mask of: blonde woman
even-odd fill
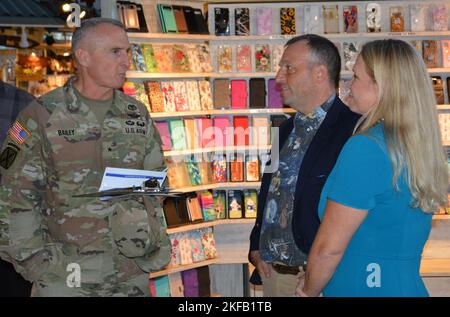
[[[438,125],[436,105],[430,79],[423,61],[409,44],[399,40],[377,40],[364,45],[354,67],[349,108],[363,115],[357,126],[355,134],[345,145],[323,189],[319,206],[319,216],[322,222],[309,255],[305,280],[300,280],[296,292],[298,296],[318,296],[322,291],[324,296],[429,296],[419,273],[421,254],[431,228],[432,213],[447,202],[448,173]]]

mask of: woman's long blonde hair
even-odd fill
[[[431,84],[431,80],[423,61],[412,46],[400,40],[389,39],[369,42],[364,45],[360,54],[369,73],[378,86],[378,105],[372,108],[357,125],[357,134],[362,134],[382,119],[384,123],[384,129],[387,147],[393,167],[393,186],[398,190],[398,179],[402,174],[402,170],[406,172],[407,181],[414,200],[411,206],[418,207],[427,212],[435,212],[439,206],[443,206],[447,204],[448,173],[447,160],[441,140],[435,96]]]

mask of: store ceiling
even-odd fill
[[[58,16],[58,12],[54,9],[57,5],[58,1],[42,0],[0,0],[0,26],[17,26],[21,25],[28,26],[59,27],[64,27],[65,21],[63,18]]]

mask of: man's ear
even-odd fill
[[[321,64],[319,64],[313,66],[312,74],[312,78],[315,83],[320,84],[326,81],[327,83],[329,80],[328,71],[325,65]]]
[[[87,49],[79,48],[75,51],[75,55],[77,63],[81,66],[87,67],[89,65],[90,61],[90,54]]]

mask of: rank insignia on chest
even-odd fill
[[[9,134],[12,140],[21,145],[28,139],[31,134],[30,132],[26,130],[20,122],[16,121],[15,121],[9,130]]]

